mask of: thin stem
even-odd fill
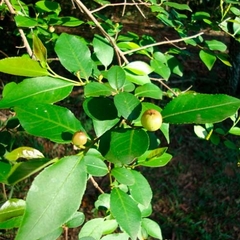
[[[199,36],[205,34],[202,32],[199,33],[192,36],[186,37],[180,39],[170,40],[159,42],[147,45],[134,49],[127,51],[126,50],[123,54],[125,55],[128,54],[142,50],[152,47],[166,44],[172,44],[178,42],[180,42],[195,38]]]
[[[4,183],[2,183],[3,195],[4,200],[5,200],[9,199],[7,197],[6,188]]]
[[[171,92],[177,97],[179,95],[174,91],[166,84],[160,79],[158,78],[150,78],[151,80],[161,82],[159,83]]]
[[[90,179],[93,184],[94,187],[100,191],[100,193],[104,193],[104,191],[100,188],[98,184],[92,176],[91,175]]]
[[[28,42],[24,32],[21,28],[18,28],[18,30],[23,41],[24,45],[25,49],[26,48],[27,52],[31,58],[32,56],[33,58],[33,53],[31,48]],[[16,13],[14,9],[9,1],[10,0],[4,0],[11,14],[16,15]]]
[[[113,47],[117,55],[118,61],[120,66],[121,64],[121,57],[125,63],[128,64],[129,62],[126,57],[125,57],[123,53],[118,47],[115,42],[102,27],[98,21],[93,15],[80,0],[74,0],[75,2],[81,10],[85,12],[90,19],[92,20],[102,33],[109,41]]]

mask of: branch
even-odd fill
[[[113,47],[117,55],[118,59],[119,65],[121,65],[121,57],[125,63],[128,64],[129,62],[125,56],[123,55],[125,55],[118,47],[115,42],[102,27],[98,21],[93,15],[80,0],[73,0],[78,6],[80,10],[81,10],[86,13],[88,17],[92,20],[102,33],[109,41]]]
[[[195,35],[179,39],[166,41],[159,42],[151,44],[144,46],[134,49],[127,51],[126,50],[123,54],[125,55],[135,52],[146,49],[152,47],[166,44],[170,44],[178,42],[180,42],[195,38],[199,36],[204,34],[204,32],[201,32]]]
[[[18,28],[18,30],[22,39],[22,40],[24,44],[25,49],[26,47],[27,52],[31,58],[33,55],[33,53],[31,48],[25,35],[24,31],[20,28]],[[4,0],[9,10],[12,15],[16,15],[16,13],[14,9],[9,1],[10,0]]]

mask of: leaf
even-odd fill
[[[175,56],[170,55],[166,55],[167,60],[167,64],[170,70],[175,74],[181,77],[183,76],[183,67],[182,65]]]
[[[20,15],[16,15],[14,18],[15,24],[16,22],[17,27],[22,28],[22,27],[27,28],[32,28],[36,27],[38,23],[35,19],[25,16]]]
[[[31,147],[20,147],[15,149],[10,152],[7,152],[4,156],[7,160],[11,161],[15,161],[19,159],[20,158],[30,159],[39,158],[44,158],[43,154],[38,150]]]
[[[149,167],[162,167],[166,165],[172,158],[172,155],[168,154],[169,153],[165,153],[160,156],[156,156],[149,159],[146,159],[146,161],[139,161],[138,164],[142,166]]]
[[[106,165],[103,160],[93,156],[85,156],[84,159],[84,163],[85,161],[87,171],[90,175],[97,176],[104,176],[108,173],[108,169]]]
[[[194,93],[192,94],[181,94],[176,98],[166,105],[162,112],[163,120],[165,122],[174,124],[178,123],[180,124],[191,123],[200,124],[220,122],[229,117],[233,115],[239,109],[240,105],[240,100],[236,98],[227,95],[221,94],[212,95],[208,94],[198,94]]]
[[[230,134],[236,135],[240,136],[240,128],[238,127],[232,127],[229,131]]]
[[[0,72],[20,76],[32,77],[47,76],[49,75],[49,72],[44,68],[42,68],[39,62],[26,57],[12,57],[10,58],[5,58],[0,60]]]
[[[71,215],[71,218],[67,221],[65,225],[69,228],[74,228],[78,227],[82,225],[85,219],[85,217],[83,213],[78,211],[74,213],[72,217]]]
[[[114,101],[115,105],[118,110],[119,114],[125,118],[126,119],[130,120],[130,121],[135,119],[140,115],[141,111],[141,104],[138,98],[133,95],[133,94],[126,92],[121,92],[114,97]]]
[[[163,62],[155,60],[154,58],[153,60],[151,60],[150,64],[153,69],[154,69],[153,71],[160,75],[162,77],[166,80],[168,80],[171,74],[171,72],[170,68],[163,63]]]
[[[112,219],[108,220],[108,219],[104,221],[102,225],[103,231],[103,235],[105,235],[109,234],[113,232],[118,228],[118,224],[116,220],[114,219]]]
[[[139,97],[147,97],[155,99],[162,99],[162,91],[159,87],[152,83],[149,83],[145,84],[136,88],[135,93],[136,96]]]
[[[123,230],[130,236],[132,240],[136,239],[140,228],[141,218],[141,213],[139,209],[133,199],[127,194],[121,190],[119,189],[114,188],[111,193],[110,200],[111,213],[117,221]]]
[[[35,78],[24,79],[21,83],[12,85],[10,90],[5,90],[9,84],[6,85],[4,89],[4,96],[0,103],[0,108],[8,108],[28,104],[29,102],[50,103],[58,102],[68,96],[71,92],[73,88],[73,84],[63,80],[49,77],[39,77]]]
[[[50,161],[47,159],[41,158],[43,159],[35,159],[24,162],[15,163],[11,170],[11,171],[7,179],[7,183],[11,185],[14,185],[19,182],[25,179],[41,170],[52,163],[54,161]]]
[[[79,130],[84,131],[83,127],[77,118],[73,114],[70,110],[62,107],[48,104],[41,104],[39,103],[37,104],[22,106],[15,107],[14,109],[21,124],[24,129],[30,134],[41,137],[47,138],[55,142],[62,143],[67,143],[71,142],[72,134]]]
[[[113,91],[114,90],[107,85],[103,83],[95,82],[91,82],[87,84],[86,84],[84,88],[84,95],[87,97],[92,97],[107,96],[111,96]]]
[[[94,51],[97,57],[100,61],[105,67],[106,68],[110,65],[113,59],[114,54],[114,50],[113,48],[106,39],[99,35],[95,34],[93,41],[93,45]]]
[[[210,50],[214,51],[215,50],[223,52],[226,51],[227,47],[223,42],[216,40],[208,40],[210,41],[205,41],[205,42]]]
[[[0,161],[0,182],[2,183],[6,183],[7,181],[8,174],[10,173],[11,169],[11,165],[8,163],[7,163]]]
[[[92,62],[90,50],[88,48],[81,40],[81,39],[76,36],[72,35],[69,35],[65,33],[62,33],[58,38],[55,47],[55,51],[57,54],[62,65],[69,71],[79,75],[81,78],[88,79],[92,72]]]
[[[206,139],[206,138],[208,134],[207,130],[202,126],[200,125],[195,125],[194,127],[194,131],[197,136],[198,137],[202,139]]]
[[[130,185],[129,187],[131,195],[135,201],[141,204],[146,207],[148,207],[151,201],[152,197],[152,191],[150,186],[148,182],[144,176],[139,172],[137,171],[132,171],[135,181],[134,184]]]
[[[26,202],[26,208],[22,223],[15,239],[18,240],[32,239],[33,240],[41,238],[50,233],[54,230],[62,226],[78,209],[83,195],[85,191],[87,180],[87,176],[82,158],[82,156],[69,156],[59,160],[59,161],[49,167],[45,168],[34,180],[27,195]]]
[[[119,118],[115,118],[117,119],[109,120],[97,120],[93,119],[93,123],[94,129],[95,132],[97,137],[100,137],[101,136],[106,132],[112,128],[119,122]]]
[[[188,4],[181,4],[173,2],[164,2],[164,5],[174,8],[180,10],[185,10],[192,11],[190,7],[189,8]]]
[[[125,66],[125,70],[126,69],[131,72],[138,75],[146,75],[150,74],[153,70],[153,68],[146,63],[141,61],[135,61],[133,62],[132,62]]]
[[[201,50],[199,54],[200,58],[206,66],[210,72],[210,70],[211,70],[216,60],[216,55],[215,57],[214,53],[211,52],[206,50]]]
[[[102,238],[100,239],[103,240],[129,240],[129,238],[128,234],[124,233],[113,233],[115,234],[110,234],[105,236]]]
[[[9,229],[18,228],[20,225],[22,220],[22,216],[18,216],[20,217],[14,217],[10,219],[3,222],[0,222],[0,229]]]
[[[121,67],[117,66],[114,66],[110,68],[107,74],[108,81],[111,87],[116,90],[120,90],[124,86],[126,78],[126,76],[125,72]]]
[[[43,13],[48,12],[55,12],[58,16],[59,12],[60,14],[61,8],[59,3],[46,0],[44,1],[40,1],[36,2],[36,7],[38,11],[39,12]]]
[[[47,68],[47,51],[41,40],[39,39],[37,35],[33,34],[32,36],[33,40],[33,52],[35,56],[40,62],[40,63],[43,68]]]
[[[110,194],[102,193],[102,194],[98,196],[98,200],[94,203],[95,208],[99,209],[100,208],[105,207],[103,208],[109,209],[110,207]]]
[[[103,135],[100,142],[100,148],[103,155],[105,155],[108,160],[113,162],[118,161],[122,163],[123,164],[127,164],[131,163],[134,159],[140,156],[148,149],[149,145],[149,139],[148,135],[144,130],[140,129],[135,130],[131,129],[124,129],[120,130],[116,130],[111,132],[111,133]]]
[[[135,179],[131,169],[115,167],[115,168],[112,169],[111,174],[119,183],[123,184],[128,186],[133,184],[135,183]]]
[[[78,238],[81,239],[85,237],[91,237],[95,240],[100,240],[101,237],[103,233],[102,223],[103,225],[104,219],[102,218],[94,218],[96,219],[92,219],[85,223],[81,229],[80,234],[79,232]]]
[[[162,240],[163,239],[162,237],[162,233],[160,228],[158,224],[154,221],[148,218],[143,218],[142,221],[142,226],[147,232],[150,236],[155,238],[158,239]]]
[[[113,102],[110,98],[98,97],[94,97],[92,98],[87,98],[83,103],[83,107],[86,114],[91,118],[95,120],[102,120],[100,121],[107,120],[113,120],[117,118],[118,116],[117,110]]]
[[[133,74],[127,71],[125,71],[126,75],[126,80],[128,80],[130,82],[134,83],[138,85],[143,85],[143,84],[151,82],[151,81],[148,75],[138,76],[140,75]]]
[[[13,198],[8,200],[1,206],[0,211],[0,222],[3,222],[10,219],[15,217],[22,216],[24,212],[26,204],[24,200],[20,199]]]

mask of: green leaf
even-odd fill
[[[95,207],[95,208],[99,209],[99,208],[103,207],[107,209],[111,208],[110,207],[110,194],[102,193],[104,194],[102,194],[98,196],[98,200],[94,203]]]
[[[95,82],[91,82],[86,85],[85,84],[84,91],[84,95],[87,97],[92,97],[107,96],[111,96],[113,91],[113,89],[107,85],[103,83]]]
[[[120,130],[113,131],[109,134],[105,134],[101,139],[100,143],[100,147],[102,154],[106,156],[107,159],[113,162],[117,161],[123,163],[123,164],[127,164],[131,163],[135,159],[140,156],[148,149],[149,145],[149,139],[148,135],[144,130],[140,129],[135,130],[131,129],[124,129]]]
[[[167,60],[167,64],[170,70],[175,74],[181,77],[183,76],[183,67],[182,65],[176,57],[171,55],[166,55]]]
[[[188,4],[181,4],[174,2],[164,2],[164,5],[174,8],[180,10],[185,10],[192,11],[190,7],[189,8]]]
[[[100,137],[101,136],[106,132],[112,128],[119,122],[119,118],[115,118],[117,119],[109,120],[101,120],[101,121],[93,119],[93,123],[94,129],[95,132],[97,137]]]
[[[48,71],[44,68],[42,68],[39,62],[26,57],[12,57],[10,58],[5,58],[0,60],[0,72],[19,76],[34,77],[45,76],[49,75]]]
[[[216,58],[215,54],[209,51],[205,50],[201,50],[199,53],[200,58],[206,66],[210,72],[210,70],[211,70],[216,60]]]
[[[136,96],[139,97],[147,97],[155,99],[162,99],[162,91],[159,87],[152,83],[149,83],[145,84],[136,88],[135,93]]]
[[[146,75],[140,76],[135,74],[131,74],[129,71],[125,71],[126,75],[126,80],[128,80],[130,82],[134,83],[138,85],[143,85],[143,84],[151,82],[151,81],[148,75]]]
[[[83,127],[77,118],[73,114],[70,110],[62,107],[48,104],[41,104],[40,103],[36,104],[23,106],[19,106],[14,108],[21,124],[24,129],[30,134],[41,137],[47,138],[55,142],[62,143],[67,143],[71,142],[72,134],[79,130],[84,131]]]
[[[84,157],[84,161],[86,165],[87,172],[91,175],[96,176],[104,176],[108,173],[108,169],[106,165],[103,160],[96,157],[89,155],[91,156],[86,156]]]
[[[238,127],[232,127],[229,131],[230,134],[236,135],[240,136],[240,128]]]
[[[8,163],[7,163],[0,161],[0,181],[1,183],[5,183],[7,182],[7,178],[11,170],[11,165]]]
[[[163,153],[163,154],[159,156],[157,155],[151,158],[147,159],[145,160],[147,161],[139,161],[138,164],[142,166],[149,167],[162,167],[166,165],[172,158],[172,155],[171,155],[167,153]],[[152,151],[151,150],[150,155],[153,153],[158,151],[158,149]]]
[[[16,15],[14,18],[15,22],[17,26],[17,27],[22,28],[22,27],[26,28],[24,27],[28,28],[32,28],[36,27],[38,23],[35,19],[25,16],[20,15]]]
[[[150,74],[153,70],[153,68],[146,63],[142,61],[135,61],[133,62],[132,62],[125,66],[125,70],[126,69],[131,72],[138,75],[146,75]]]
[[[115,234],[110,234],[105,236],[100,239],[102,240],[129,240],[129,235],[125,233],[113,233]]]
[[[60,160],[51,166],[44,169],[34,180],[27,195],[26,202],[26,208],[22,223],[15,239],[17,240],[38,239],[50,233],[54,230],[62,226],[78,209],[83,195],[85,191],[87,180],[87,176],[82,158],[82,156],[68,156]]]
[[[37,35],[33,34],[32,36],[33,40],[33,52],[35,56],[40,62],[40,63],[43,68],[47,68],[47,51],[41,40],[39,39]]]
[[[68,71],[73,72],[81,77],[81,78],[88,79],[92,72],[92,62],[90,50],[88,48],[79,37],[62,33],[59,38],[58,38],[55,46],[55,50],[58,56],[61,63]]]
[[[116,188],[112,190],[110,198],[111,213],[117,221],[121,227],[133,240],[136,239],[140,228],[141,218],[141,213],[136,203],[130,196],[121,190]]]
[[[63,232],[63,228],[61,227],[63,226],[59,227],[50,233],[46,235],[45,236],[40,238],[39,240],[45,240],[54,239],[58,239],[61,235]]]
[[[197,136],[198,137],[202,139],[205,139],[207,137],[208,133],[207,131],[203,126],[199,125],[195,125],[194,127],[194,131]]]
[[[142,221],[142,226],[147,232],[149,236],[150,234],[150,236],[155,238],[158,239],[162,240],[163,239],[162,237],[162,233],[160,228],[158,224],[154,221],[148,218],[143,218]]]
[[[154,73],[155,72],[165,79],[166,80],[168,80],[171,74],[171,70],[170,69],[167,65],[160,61],[158,61],[154,59],[150,62],[152,68],[154,69]]]
[[[24,162],[15,163],[8,177],[7,182],[8,184],[13,185],[25,179],[41,170],[53,162],[48,160],[49,159],[45,159],[41,158],[43,159],[35,159]]]
[[[8,200],[1,206],[0,211],[0,222],[3,222],[10,219],[15,217],[22,216],[25,210],[25,208],[26,204],[24,200],[20,199],[13,198]]]
[[[106,68],[110,65],[113,59],[114,54],[114,50],[113,48],[106,39],[99,35],[95,34],[93,41],[93,45],[94,51],[97,57],[100,61],[105,67]]]
[[[73,88],[73,84],[63,80],[49,77],[39,77],[35,78],[26,79],[18,84],[11,84],[11,88],[8,91],[8,84],[5,86],[3,94],[4,94],[3,98],[0,102],[0,108],[8,108],[28,104],[29,102],[50,103],[58,102],[68,96],[71,92]]]
[[[135,179],[131,169],[121,168],[116,167],[112,169],[111,174],[119,183],[123,184],[128,186],[133,184],[135,183]]]
[[[140,115],[141,109],[141,104],[138,98],[136,97],[132,94],[127,92],[121,92],[114,97],[114,101],[115,105],[118,110],[119,114],[125,118],[126,119],[130,120],[130,121],[135,119]]]
[[[42,1],[37,1],[36,3],[36,7],[38,11],[39,12],[43,13],[48,12],[55,12],[58,16],[59,12],[60,14],[61,8],[59,3],[46,0]]]
[[[192,123],[198,124],[213,123],[222,121],[227,118],[233,115],[239,109],[240,105],[240,100],[236,98],[227,95],[221,94],[212,95],[204,94],[198,94],[194,93],[192,94],[181,94],[176,98],[166,105],[162,112],[163,120],[165,122],[174,124],[179,123],[179,124]]]
[[[31,147],[20,147],[15,149],[10,152],[7,152],[4,156],[7,160],[11,161],[15,161],[19,159],[20,158],[30,159],[39,158],[44,158],[43,154],[38,150]]]
[[[60,17],[54,18],[54,17],[49,20],[48,24],[51,25],[59,25],[69,27],[75,27],[79,26],[85,22],[83,21],[82,21],[77,18],[70,16],[63,16],[65,17]]]
[[[216,40],[208,40],[210,41],[205,41],[205,42],[210,50],[214,51],[215,50],[223,52],[226,51],[227,47],[223,42]]]
[[[136,171],[132,171],[135,181],[135,183],[129,186],[130,191],[131,195],[135,201],[141,204],[146,207],[148,207],[151,201],[152,197],[152,191],[150,186],[147,180],[146,179],[140,172]]]
[[[110,68],[107,74],[108,81],[111,87],[116,90],[120,90],[124,86],[126,78],[126,76],[125,72],[121,67],[117,66],[114,66]]]
[[[103,233],[103,225],[104,219],[102,218],[94,218],[96,219],[92,219],[85,223],[81,229],[80,234],[79,232],[78,238],[81,239],[85,237],[93,237],[94,240],[100,240],[101,237]]]
[[[105,235],[109,234],[113,232],[117,229],[118,225],[117,221],[115,219],[111,219],[109,220],[105,220],[102,225],[103,231],[103,235]]]
[[[117,118],[118,116],[117,110],[113,102],[110,98],[98,97],[94,97],[92,98],[87,98],[83,103],[83,107],[86,114],[91,118],[95,120],[102,120],[100,121],[107,120],[113,120]]]
[[[22,216],[18,216],[20,217],[14,217],[3,222],[0,222],[0,229],[9,229],[18,228],[20,225],[22,220]]]
[[[74,228],[78,227],[82,225],[85,219],[85,217],[83,213],[78,211],[74,213],[72,217],[71,215],[71,218],[67,221],[65,225],[69,228]]]

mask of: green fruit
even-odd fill
[[[162,115],[157,110],[153,109],[149,109],[144,112],[141,118],[141,121],[142,125],[146,130],[151,131],[156,131],[161,127],[162,123]]]
[[[75,145],[80,147],[86,144],[87,142],[87,137],[85,133],[81,131],[77,131],[79,132],[75,132],[72,138],[72,143]]]

